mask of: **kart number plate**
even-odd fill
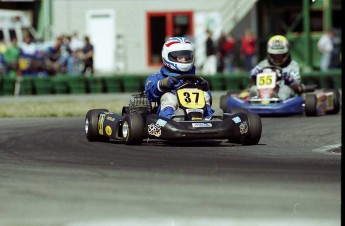
[[[264,72],[266,73],[261,73],[257,74],[256,81],[257,87],[258,89],[273,88],[276,86],[276,73],[274,72]]]
[[[204,91],[197,89],[192,89],[184,88],[186,89],[181,89],[177,91],[177,95],[180,103],[182,106],[182,107],[189,108],[202,108],[205,106]]]

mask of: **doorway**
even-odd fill
[[[94,47],[94,65],[95,71],[100,72],[112,72],[115,70],[116,66],[115,51],[116,53],[115,45],[116,47],[116,39],[115,14],[114,10],[93,10],[91,11],[87,11],[86,16],[86,30],[87,34],[90,38],[90,40]]]

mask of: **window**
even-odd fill
[[[187,12],[151,12],[147,13],[147,33],[148,39],[147,48],[147,62],[149,66],[161,66],[161,53],[162,47],[167,37],[176,36],[193,36],[193,21],[192,12]]]

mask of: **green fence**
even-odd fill
[[[15,89],[20,84],[20,95],[33,95],[56,94],[71,94],[94,93],[110,93],[133,92],[139,92],[144,90],[144,85],[147,75],[111,75],[103,76],[85,77],[78,75],[69,75],[59,74],[53,77],[23,77],[20,81],[15,78],[9,77],[0,77],[0,95],[14,95]],[[237,74],[218,74],[211,76],[204,76],[205,79],[209,81],[211,90],[214,91],[232,91],[243,90],[248,86],[249,78],[246,73],[239,73]],[[331,70],[327,72],[314,71],[306,72],[301,75],[302,81],[305,84],[316,84],[318,88],[341,88],[342,76],[341,70]]]

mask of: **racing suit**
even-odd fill
[[[279,99],[285,100],[294,96],[296,92],[301,92],[300,88],[301,86],[300,68],[297,62],[291,59],[290,55],[288,59],[281,67],[282,71],[280,75],[282,78],[278,83],[278,90],[277,94]],[[256,81],[256,75],[261,72],[264,68],[270,66],[274,66],[266,59],[262,61],[251,70],[250,76],[255,85]],[[258,96],[257,86],[253,85],[249,91],[249,96]]]
[[[176,94],[176,88],[180,86],[184,82],[180,79],[178,82],[174,87],[174,88],[166,92],[160,89],[159,85],[159,81],[167,77],[167,76],[171,76],[175,77],[181,75],[181,74],[170,71],[163,65],[161,69],[158,73],[148,76],[145,82],[145,93],[149,101],[161,103],[156,113],[160,116],[170,119],[174,113],[178,108],[178,102]],[[204,95],[206,104],[206,110],[204,114],[205,117],[212,116],[214,111],[211,107],[212,101],[211,91],[204,91]],[[183,74],[195,74],[195,65],[189,70]]]

